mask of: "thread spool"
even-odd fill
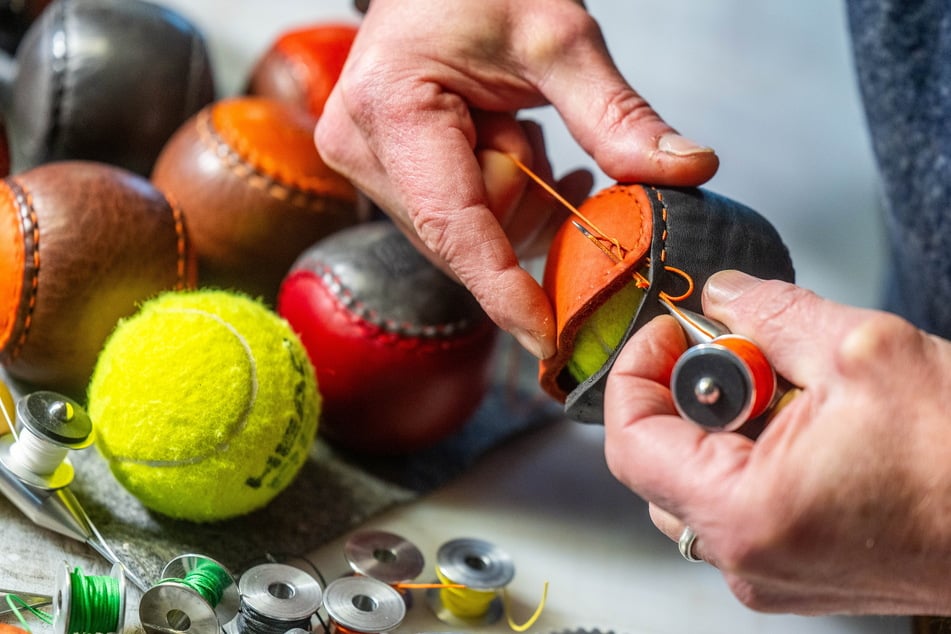
[[[514,563],[508,554],[488,541],[470,538],[459,538],[443,544],[437,552],[436,570],[438,579],[444,583],[461,585],[465,588],[441,588],[428,590],[427,597],[430,607],[440,620],[451,625],[474,626],[493,624],[503,615],[503,603],[499,592],[512,581],[515,573]]]
[[[162,579],[142,596],[139,607],[139,614],[142,627],[150,634],[168,634],[172,632],[188,632],[192,634],[219,634],[223,626],[234,618],[238,611],[239,599],[237,587],[230,572],[214,559],[197,554],[183,554],[169,561],[163,569]]]
[[[406,613],[406,606],[400,593],[393,587],[379,580],[370,577],[352,576],[337,579],[328,585],[324,597],[324,606],[330,619],[330,634],[379,634],[393,631],[401,625]]]
[[[778,384],[775,372],[765,355],[751,340],[738,335],[726,334],[689,348],[678,360],[671,374],[671,387],[674,403],[681,416],[712,430],[733,431],[765,413],[776,397]]]
[[[84,409],[76,402],[60,394],[49,391],[37,391],[20,398],[16,406],[16,420],[20,433],[0,438],[0,462],[10,471],[27,483],[47,490],[60,489],[68,485],[74,477],[74,469],[65,457],[69,451],[88,447],[93,441],[92,424]]]
[[[57,572],[56,583],[57,591],[53,598],[53,624],[54,634],[104,634],[123,631],[125,610],[125,575],[122,565],[117,563],[113,565],[109,577],[83,576],[78,568],[71,572],[65,563]]]
[[[236,622],[236,630],[242,634],[284,634],[292,630],[311,630],[311,619],[321,605],[322,591],[316,579],[297,567],[279,563],[265,563],[251,568],[242,575],[238,584],[241,602]]]
[[[357,574],[373,578],[391,585],[412,581],[423,571],[424,559],[422,552],[413,544],[401,536],[390,532],[378,530],[363,530],[353,534],[344,545],[345,556],[352,570]]]

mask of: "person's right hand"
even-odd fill
[[[562,221],[564,213],[553,214],[556,204],[538,195],[506,156],[513,155],[546,177],[551,173],[536,128],[524,125],[515,118],[520,110],[550,103],[556,108],[573,136],[607,176],[617,180],[681,186],[699,185],[714,175],[719,162],[714,152],[677,134],[621,76],[608,52],[597,23],[577,0],[458,0],[444,5],[427,0],[373,0],[315,132],[315,141],[324,160],[372,198],[437,262],[467,286],[492,319],[540,358],[554,353],[554,319],[550,303],[536,280],[520,266],[516,247],[537,248],[551,233],[551,224]],[[559,185],[574,203],[590,189],[590,177],[574,173]]]
[[[733,270],[712,275],[704,290],[704,313],[757,342],[780,374],[802,389],[773,419],[756,441],[736,433],[708,432],[676,415],[668,386],[672,366],[685,348],[683,331],[666,315],[647,324],[626,344],[609,374],[605,397],[606,451],[610,468],[617,478],[651,503],[651,519],[675,542],[687,525],[698,535],[692,553],[720,569],[735,594],[749,607],[769,612],[899,614],[951,614],[951,523],[951,426],[947,400],[951,392],[951,342],[924,333],[900,318],[881,312],[839,305],[790,284],[755,279]]]

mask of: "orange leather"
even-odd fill
[[[554,306],[556,319],[557,351],[554,356],[540,362],[539,383],[551,395],[563,403],[576,382],[563,371],[573,351],[573,343],[578,330],[585,320],[619,289],[631,281],[633,273],[644,266],[651,245],[653,226],[652,206],[643,187],[639,185],[615,185],[604,190],[585,201],[577,210],[595,226],[587,228],[596,234],[595,227],[605,235],[617,239],[626,253],[620,262],[615,263],[576,228],[570,218],[560,229],[550,246],[543,286]]]
[[[357,32],[356,25],[330,23],[295,30],[282,34],[256,65],[251,75],[248,90],[249,94],[276,98],[295,105],[315,116],[320,116],[329,95],[338,79]]]
[[[0,255],[0,308],[0,350],[6,349],[14,332],[21,303],[21,296],[26,276],[26,269],[23,226],[15,196],[6,182],[0,185]]]
[[[353,184],[323,163],[312,140],[316,119],[296,107],[276,100],[257,97],[242,97],[217,102],[203,109],[174,134],[157,160],[151,181],[182,208],[199,262],[199,285],[237,289],[273,304],[283,277],[301,252],[329,234],[364,220],[364,212]]]
[[[267,99],[245,98],[218,102],[210,107],[211,134],[217,135],[234,153],[254,169],[275,181],[270,187],[284,189],[274,195],[293,195],[292,188],[310,194],[346,200],[356,200],[355,188],[347,180],[329,168],[322,160],[316,150],[313,139],[316,118],[287,105]]]
[[[121,168],[90,162],[54,162],[11,176],[0,183],[0,231],[5,248],[0,253],[0,288],[5,334],[0,340],[0,360],[10,375],[34,385],[79,397],[83,392],[102,345],[120,318],[133,314],[141,302],[163,290],[194,286],[197,266],[190,249],[182,216],[147,180]]]

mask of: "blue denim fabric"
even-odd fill
[[[885,307],[907,318],[921,328],[951,339],[951,4],[946,0],[849,0],[848,11],[859,83],[865,104],[871,138],[882,180],[892,261]]]

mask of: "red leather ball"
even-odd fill
[[[369,453],[404,453],[428,447],[461,428],[474,412],[488,391],[496,328],[465,288],[448,278],[417,251],[390,222],[378,221],[341,231],[309,248],[296,262],[282,285],[277,311],[296,329],[315,367],[323,401],[320,431],[329,440],[348,449]]]
[[[362,221],[367,213],[358,201],[356,190],[349,181],[329,168],[320,158],[312,138],[316,119],[293,106],[268,98],[240,97],[212,103],[184,124],[173,136],[158,157],[151,181],[182,208],[199,260],[199,285],[241,290],[273,305],[282,280],[296,258],[308,247],[329,234]]]
[[[82,395],[103,343],[120,318],[133,314],[139,303],[163,290],[194,286],[196,268],[180,210],[171,205],[149,181],[122,168],[91,162],[60,162],[43,165],[0,181],[0,289],[0,361],[12,377],[72,395]]]
[[[247,90],[249,94],[275,98],[298,107],[319,117],[329,95],[339,77],[357,32],[356,25],[337,23],[327,23],[314,25],[289,31],[280,35],[255,65],[250,76]]]

